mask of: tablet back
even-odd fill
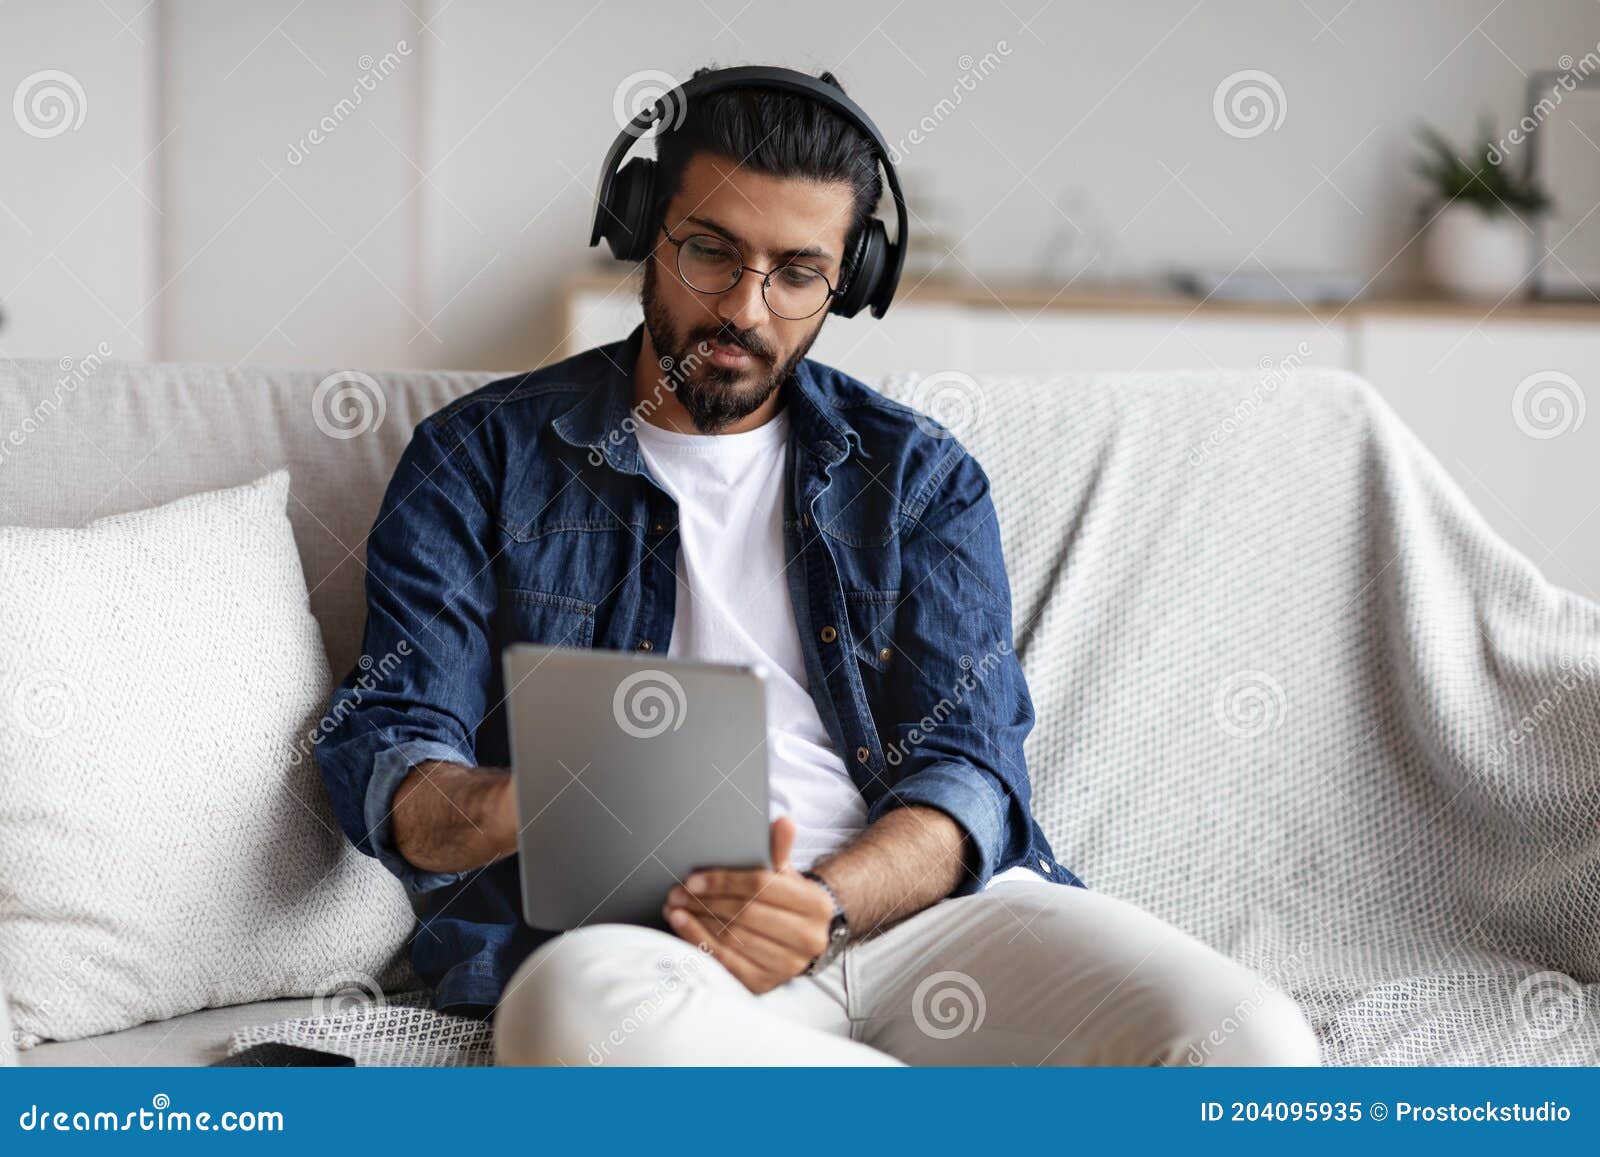
[[[765,690],[760,674],[749,668],[673,660],[628,653],[515,644],[503,656],[519,823],[519,851],[524,920],[537,929],[563,930],[594,923],[619,922],[665,927],[660,913],[669,888],[697,867],[770,867]]]

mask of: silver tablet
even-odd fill
[[[757,669],[674,660],[629,653],[515,644],[504,651],[503,661],[520,832],[519,851],[524,919],[539,930],[564,930],[593,923],[619,922],[666,927],[660,913],[670,887],[698,867],[770,867],[765,686]]]

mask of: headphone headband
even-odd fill
[[[871,278],[871,284],[856,287],[862,292],[848,292],[854,308],[833,310],[849,316],[864,304],[870,305],[873,317],[882,317],[895,293],[903,267],[908,233],[908,215],[898,176],[883,137],[866,113],[851,99],[829,83],[790,69],[766,66],[741,66],[714,71],[679,84],[633,117],[610,146],[603,160],[589,245],[593,247],[606,235],[616,257],[637,260],[633,253],[643,222],[630,219],[633,214],[649,211],[648,199],[634,198],[632,204],[617,205],[618,166],[630,146],[674,110],[686,112],[689,101],[724,89],[756,87],[780,90],[813,99],[846,119],[868,138],[877,154],[895,205],[897,234],[891,244],[883,235],[881,221],[874,217],[867,220],[851,279]],[[653,174],[655,162],[636,157],[628,166],[645,165],[645,184]],[[622,223],[620,232],[608,227],[608,218]],[[616,232],[627,239],[620,252]]]

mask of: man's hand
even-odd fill
[[[825,889],[803,876],[788,862],[796,831],[794,820],[783,816],[771,824],[772,870],[699,870],[670,891],[662,912],[678,936],[707,950],[753,993],[762,994],[800,975],[827,946],[834,905]]]

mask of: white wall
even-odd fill
[[[649,68],[684,77],[698,65],[764,62],[835,71],[894,141],[956,91],[964,55],[999,63],[907,158],[907,183],[940,201],[967,270],[990,280],[1031,274],[1052,229],[1070,231],[1054,204],[1075,188],[1070,214],[1102,243],[1091,274],[1147,274],[1172,266],[1265,263],[1275,270],[1346,268],[1401,284],[1414,274],[1412,132],[1421,119],[1464,133],[1484,110],[1508,124],[1523,108],[1526,74],[1600,42],[1600,7],[1588,0],[1249,3],[1244,0],[894,4],[885,0],[817,0],[798,6],[723,0],[664,7],[635,0],[516,3],[506,0],[362,0],[336,4],[177,0],[9,0],[0,6],[0,96],[39,69],[64,68],[83,84],[89,112],[81,129],[40,141],[0,118],[0,303],[11,318],[0,334],[0,354],[71,354],[106,339],[121,355],[290,364],[512,368],[546,361],[562,343],[559,302],[563,278],[594,255],[585,246],[598,160],[616,129],[612,100],[623,78]],[[1286,116],[1277,130],[1239,140],[1219,130],[1211,104],[1219,81],[1240,69],[1264,69],[1282,83]],[[347,118],[335,110],[385,53],[399,62]],[[288,153],[325,115],[338,125],[297,164]]]
[[[50,4],[40,0],[0,4],[0,312],[0,354],[84,358],[104,345],[118,357],[138,359],[154,355],[161,311],[150,303],[159,282],[160,156],[151,154],[156,142],[158,12],[128,0]],[[63,72],[74,78],[82,95],[63,82],[38,73]],[[23,117],[13,112],[17,90],[24,90]]]
[[[166,295],[164,356],[189,360],[371,365],[436,364],[414,341],[424,303],[418,275],[418,219],[424,208],[416,187],[422,56],[417,45],[417,18],[398,2],[312,5],[291,13],[289,5],[172,0],[166,55],[170,114],[177,127],[167,166],[170,210],[165,240],[168,263],[179,272]]]

